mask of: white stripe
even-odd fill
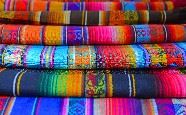
[[[86,32],[87,37],[86,35],[87,40],[88,41],[86,41],[88,45],[89,41],[89,36],[88,27],[85,26],[85,30],[87,33]]]
[[[133,96],[132,95],[132,91],[131,82],[130,75],[128,73],[129,85],[129,97]]]
[[[163,23],[164,25],[167,19],[166,12],[166,11],[165,10],[163,11],[164,15],[164,19]]]
[[[158,111],[157,106],[155,99],[152,99],[152,102],[154,110],[154,114],[157,115],[158,115]]]
[[[132,25],[134,31],[135,37],[135,44],[137,41],[137,37],[135,27],[136,26]]]
[[[97,12],[99,13],[99,25],[101,25],[101,17],[102,11]]]
[[[150,16],[150,15],[149,11],[145,11],[148,13],[147,18],[147,24],[149,24]]]
[[[165,31],[165,36],[166,34],[165,39],[165,43],[167,40],[167,36],[168,38],[167,31],[165,25],[163,25],[163,27]]]
[[[84,32],[84,27],[83,25],[81,29],[82,29],[81,32],[82,30],[82,35],[83,45],[85,43]]]
[[[40,24],[41,22],[40,23],[41,17],[41,11],[38,11],[38,15],[40,16],[33,16],[36,17],[36,22],[37,20]],[[35,19],[34,18],[34,20],[35,20]]]
[[[16,81],[20,73],[24,71],[24,69],[22,70],[16,74],[16,75],[13,82],[13,95],[16,96]]]

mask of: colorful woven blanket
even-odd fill
[[[136,99],[114,98],[95,99],[75,98],[33,98],[35,97],[30,98],[26,97],[27,98],[19,97],[0,97],[0,104],[1,102],[0,110],[0,114],[8,114],[19,115],[24,114],[28,115],[32,114],[41,115],[91,115],[145,115],[143,114],[151,115],[155,114],[164,115],[182,115],[186,114],[186,100],[184,99]]]
[[[9,23],[16,24],[14,23],[21,24],[19,23],[26,24],[45,25],[49,24],[54,25],[113,25],[111,26],[116,25],[135,24],[161,24],[186,23],[186,18],[185,20],[186,14],[186,8],[170,11],[150,11],[146,10],[138,11],[72,11],[54,12],[55,11],[47,12],[46,11],[42,12],[16,11],[0,11],[0,23]]]
[[[179,68],[186,67],[186,44],[184,41],[183,43],[151,44],[136,45],[106,46],[43,46],[11,45],[6,45],[0,44],[0,54],[1,66],[10,67],[40,68],[61,69],[111,69],[134,68],[152,68],[175,67]]]
[[[42,26],[22,25],[0,25],[0,42],[4,44],[30,44],[37,45],[35,44],[44,45],[109,45],[130,44],[134,44],[139,43],[137,44],[146,43],[151,43],[182,42],[186,40],[186,25],[136,25],[114,26]]]
[[[186,115],[186,16],[186,4],[185,0],[0,0],[0,115]]]
[[[41,70],[19,69],[14,69],[0,68],[0,95],[19,96],[48,96],[83,97],[131,97],[146,98],[169,97],[186,98],[186,69],[179,70],[177,69],[168,69],[146,70],[142,69],[128,70]]]
[[[87,10],[96,11],[103,10],[107,11],[118,10],[125,10],[123,11],[132,10],[157,10],[155,11],[162,10],[172,10],[176,8],[178,8],[180,3],[170,1],[160,2],[60,2],[50,1],[32,0],[5,0],[4,2],[0,2],[0,10],[11,11],[54,11],[73,10]],[[185,7],[186,3],[185,2],[181,2],[184,4]]]

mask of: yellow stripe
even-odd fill
[[[82,26],[84,24],[85,16],[85,11],[82,11]]]
[[[133,87],[133,96],[134,98],[136,96],[136,92],[135,81],[133,73],[132,75]]]
[[[17,84],[17,94],[19,97],[20,93],[20,85],[21,79],[23,76],[23,74],[27,71],[23,71],[19,74]]]
[[[0,0],[0,11],[3,11],[5,6],[4,0]]]
[[[107,82],[108,86],[107,91],[108,89],[107,93],[108,92],[107,96],[108,94],[108,97],[112,97],[113,95],[113,89],[112,78],[112,74],[108,74]]]
[[[83,89],[82,85],[83,81],[82,76],[83,76],[81,72],[77,70],[76,72],[70,71],[69,70],[69,74],[67,79],[67,83],[66,86],[67,84],[66,90],[67,88],[66,92],[66,96],[79,96],[77,97],[82,96],[82,93],[83,90],[82,87]]]

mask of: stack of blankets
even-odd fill
[[[186,0],[0,0],[0,114],[3,115],[144,115],[186,115],[186,17]]]

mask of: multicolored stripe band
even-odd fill
[[[115,98],[105,98],[101,99],[81,98],[41,98],[29,97],[31,98],[25,97],[0,97],[0,104],[1,102],[0,110],[0,114],[4,115],[2,114],[9,115],[7,114],[15,115],[19,114],[18,115],[22,114],[24,109],[24,114],[29,115],[83,115],[152,115],[156,114],[161,115],[184,115],[186,110],[186,100],[184,99],[137,99]]]
[[[126,70],[39,70],[17,69],[12,69],[0,68],[0,95],[17,96],[52,96],[75,97],[131,97],[146,98],[169,97],[186,98],[186,69],[181,70],[171,69],[166,69],[148,70],[144,69]]]
[[[111,26],[115,25],[136,24],[169,24],[167,23],[174,24],[172,23],[179,24],[186,23],[186,18],[185,20],[186,14],[186,8],[182,8],[184,9],[180,9],[171,11],[150,11],[146,10],[140,11],[73,11],[53,12],[39,12],[19,11],[0,11],[0,23],[25,24],[48,25],[46,24],[55,25],[113,25]]]
[[[144,43],[148,43],[177,42],[181,42],[186,41],[186,25],[136,25],[114,26],[43,26],[21,25],[0,25],[0,42],[4,44],[30,44],[37,45],[35,44],[46,45],[112,45],[117,44],[115,45],[124,44],[133,44],[137,43],[139,44]]]
[[[61,2],[49,1],[31,0],[7,0],[4,2],[0,2],[0,11],[4,11],[2,10],[9,11],[54,11],[73,10],[87,10],[96,11],[103,10],[107,11],[118,10],[125,10],[123,11],[132,10],[153,10],[157,11],[161,10],[172,10],[176,8],[176,2],[167,1],[165,2]],[[183,3],[185,7],[186,5],[186,3],[184,2]]]
[[[156,44],[131,45],[109,46],[51,46],[19,45],[6,45],[0,44],[0,54],[1,66],[8,67],[16,67],[35,68],[39,68],[62,69],[110,69],[133,68],[155,68],[174,67],[179,68],[186,67],[186,43],[181,43]]]

